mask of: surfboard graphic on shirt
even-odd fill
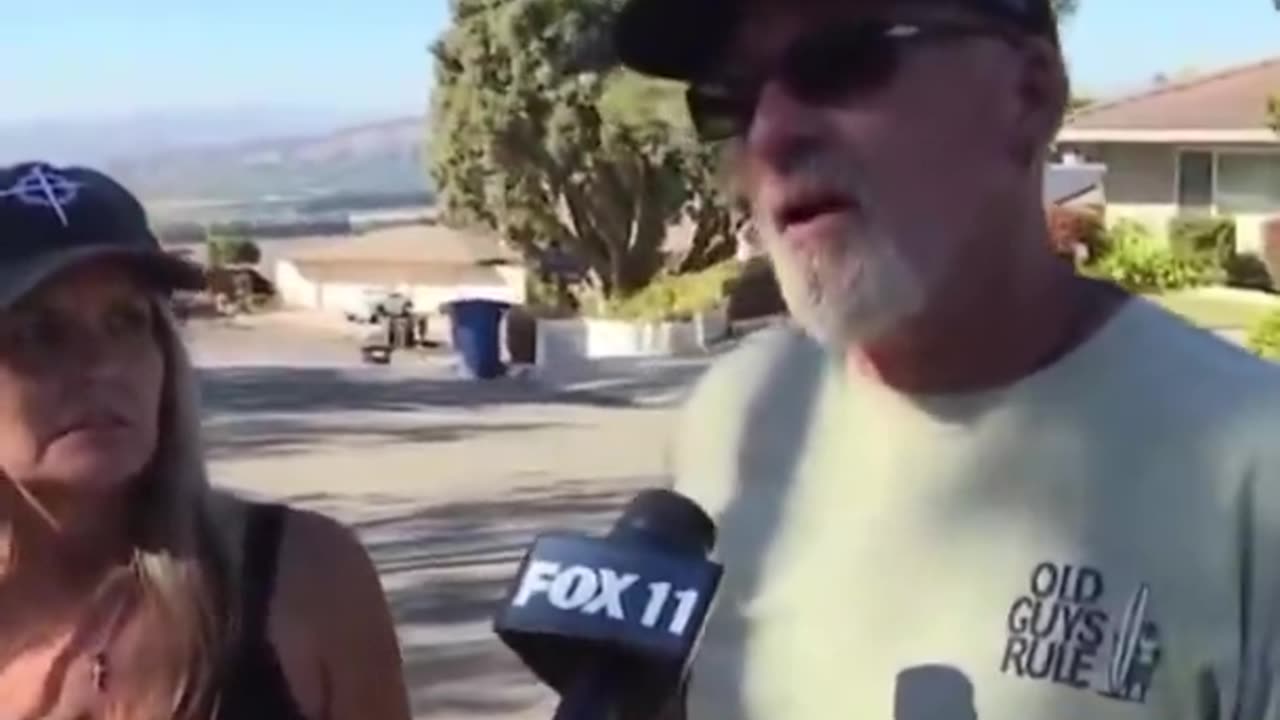
[[[1158,660],[1158,632],[1153,624],[1147,619],[1150,594],[1149,586],[1142,583],[1130,599],[1115,633],[1111,661],[1108,667],[1106,695],[1127,700],[1141,700],[1150,689],[1151,675]]]

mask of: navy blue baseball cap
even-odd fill
[[[56,167],[46,163],[33,162],[0,167],[0,309],[10,306],[53,275],[78,263],[94,259],[117,258],[137,269],[143,278],[162,291],[203,289],[205,282],[204,273],[197,265],[165,252],[150,228],[144,208],[134,195],[117,182],[101,172],[82,167]]]
[[[617,19],[614,30],[615,47],[623,64],[643,74],[677,80],[691,80],[721,51],[740,19],[748,0],[628,0]],[[990,15],[1032,35],[1044,37],[1058,45],[1057,18],[1049,0],[938,0]]]

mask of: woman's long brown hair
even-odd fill
[[[131,556],[127,569],[109,574],[99,587],[95,597],[126,596],[130,622],[139,629],[146,648],[128,663],[145,665],[113,689],[104,715],[111,720],[214,720],[220,675],[237,637],[239,593],[234,518],[228,512],[235,504],[216,502],[208,481],[202,440],[197,377],[165,298],[153,300],[155,338],[165,358],[156,451],[134,485],[128,503]],[[58,522],[21,483],[12,483],[31,509],[54,527]],[[57,705],[58,687],[46,685],[37,717]],[[64,678],[68,658],[59,658],[51,675]]]
[[[209,720],[216,707],[219,676],[237,635],[238,561],[233,550],[237,545],[228,529],[236,525],[216,507],[207,474],[201,430],[198,380],[167,301],[155,301],[156,337],[164,356],[165,364],[156,453],[137,487],[130,520],[135,539],[133,566],[142,596],[141,610],[147,636],[159,639],[166,665],[138,680],[144,685],[126,689],[121,709],[108,717],[189,720]]]

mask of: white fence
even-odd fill
[[[560,320],[539,320],[537,324],[536,363],[539,367],[564,366],[597,359],[631,357],[676,357],[702,354],[712,344],[727,336],[729,329],[727,314],[722,308],[701,314],[689,322],[635,322],[590,318],[579,318]]]

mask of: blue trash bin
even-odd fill
[[[479,299],[455,301],[448,305],[452,321],[452,338],[454,346],[468,372],[478,379],[492,379],[503,375],[506,369],[501,360],[500,345],[500,330],[502,317],[509,308],[510,304],[497,301]]]

